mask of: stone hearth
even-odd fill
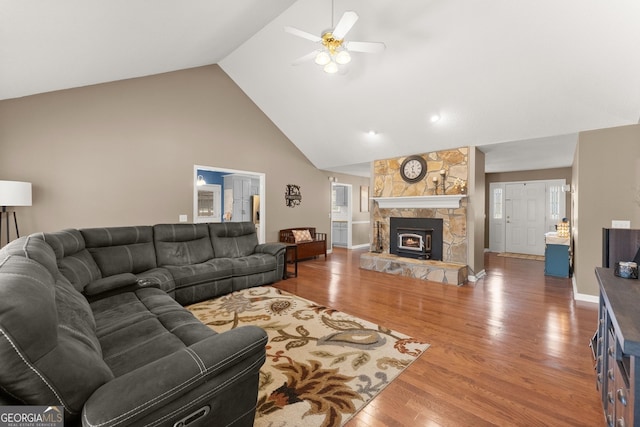
[[[462,264],[428,260],[420,260],[398,256],[391,254],[380,254],[368,252],[360,256],[360,268],[370,270],[408,277],[460,286],[466,283],[468,275],[467,266]]]

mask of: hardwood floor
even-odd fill
[[[486,276],[478,282],[459,287],[358,269],[361,251],[335,249],[328,259],[307,260],[298,264],[298,277],[279,282],[276,286],[300,296],[399,331],[431,344],[426,352],[348,423],[347,427],[403,426],[603,426],[604,418],[595,383],[594,365],[588,343],[597,326],[597,304],[573,301],[571,280],[544,276],[544,265],[541,261],[500,257],[487,253],[485,263]]]

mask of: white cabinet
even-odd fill
[[[334,221],[332,224],[332,244],[336,246],[348,246],[348,223],[344,221]]]
[[[206,184],[197,187],[197,214],[195,220],[196,223],[209,222],[221,222],[221,206],[222,202],[221,193],[221,186],[213,184]]]
[[[257,194],[256,187],[252,183],[252,179],[248,177],[240,175],[228,175],[224,177],[225,203],[224,209],[225,211],[225,220],[235,222],[252,221],[251,195]]]

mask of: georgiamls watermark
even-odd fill
[[[0,427],[64,427],[64,412],[62,407],[58,406],[0,406]]]

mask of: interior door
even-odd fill
[[[545,182],[529,182],[527,183],[505,183],[505,220],[506,224],[505,235],[505,251],[510,252],[535,255],[544,255],[545,209]]]

